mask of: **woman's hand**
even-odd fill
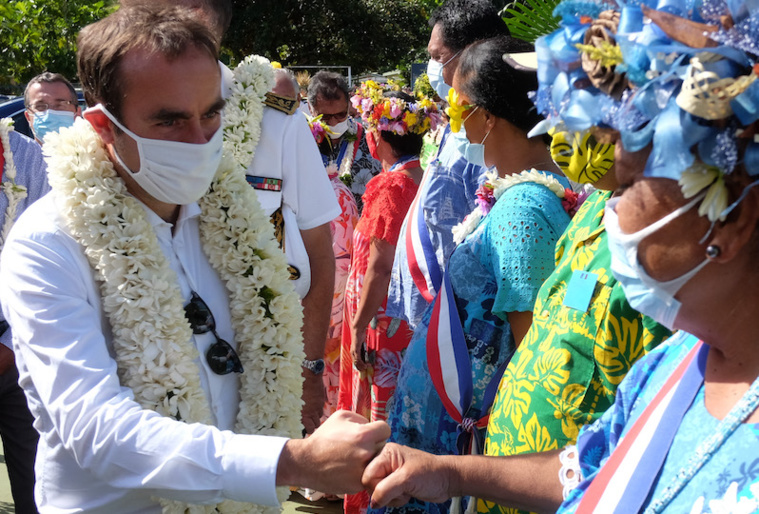
[[[351,356],[354,368],[360,372],[367,370],[367,363],[364,359],[366,354],[366,327],[357,328],[355,326],[351,328]]]

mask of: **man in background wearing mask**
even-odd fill
[[[385,423],[366,424],[362,417],[338,412],[305,441],[250,433],[300,434],[300,414],[286,408],[299,403],[301,358],[298,298],[287,279],[286,261],[275,245],[268,218],[257,207],[241,163],[223,152],[221,113],[224,106],[216,38],[185,9],[123,8],[79,32],[78,67],[89,108],[74,126],[49,136],[46,142],[51,192],[24,212],[1,253],[0,288],[4,314],[11,325],[20,379],[41,436],[37,464],[36,500],[41,513],[80,510],[91,513],[137,512],[158,514],[169,501],[217,504],[215,512],[251,512],[253,507],[228,506],[224,499],[275,506],[279,504],[277,486],[308,486],[335,493],[359,491],[361,470],[390,434]],[[171,505],[170,512],[185,512],[186,505]]]
[[[58,73],[45,72],[28,81],[24,94],[24,102],[26,109],[25,116],[33,132],[38,143],[43,144],[44,137],[51,132],[56,132],[61,128],[73,125],[75,118],[82,115],[75,89],[67,79]]]
[[[404,222],[397,245],[387,303],[387,315],[407,321],[412,328],[417,326],[424,312],[438,290],[447,261],[455,246],[451,229],[475,208],[476,192],[485,168],[469,163],[459,151],[456,138],[451,135],[451,129],[447,126],[437,155],[426,171],[424,180]],[[472,42],[510,33],[490,0],[449,0],[433,12],[429,21],[432,31],[427,49],[430,56],[427,73],[431,84],[442,100],[447,98],[461,51]],[[526,43],[514,40],[514,51],[525,50]]]
[[[362,206],[361,197],[369,180],[381,171],[381,164],[377,159],[372,148],[367,143],[363,126],[350,116],[351,106],[348,86],[342,75],[333,72],[321,71],[311,77],[308,88],[308,101],[312,116],[322,116],[322,120],[329,125],[332,132],[329,140],[325,139],[320,145],[320,150],[325,167],[334,164],[337,168],[340,176],[343,180],[350,175],[349,185],[355,197],[360,213]]]

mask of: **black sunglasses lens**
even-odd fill
[[[243,373],[243,368],[239,357],[231,345],[216,335],[217,342],[208,349],[206,356],[209,366],[214,373],[220,375],[225,375],[231,373]]]
[[[210,309],[201,298],[194,292],[191,300],[185,307],[185,313],[194,334],[203,334],[215,329],[215,321]]]
[[[231,345],[219,337],[215,330],[215,320],[211,311],[207,305],[197,293],[193,292],[190,302],[185,307],[185,314],[195,335],[212,332],[217,341],[209,348],[206,354],[206,360],[213,373],[220,375],[225,375],[233,372],[238,373],[243,373],[243,368],[239,357]]]

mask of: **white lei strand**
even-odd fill
[[[2,229],[0,232],[0,251],[15,221],[17,213],[18,205],[22,199],[26,198],[27,194],[27,189],[23,186],[16,184],[15,180],[16,176],[16,168],[10,145],[10,132],[14,130],[11,118],[4,118],[0,120],[0,139],[3,149],[3,156],[5,163],[4,169],[0,170],[2,173],[2,182],[1,187],[8,200],[8,205],[6,210]]]
[[[494,188],[493,195],[496,202],[506,190],[516,185],[530,182],[545,186],[560,198],[564,198],[565,193],[565,189],[557,179],[543,172],[538,171],[534,169],[523,171],[518,174],[508,175],[504,177],[499,177],[496,171],[486,172],[486,184],[490,184]],[[474,231],[487,214],[478,205],[470,214],[466,216],[462,222],[453,227],[452,231],[455,243],[460,244],[470,234]]]
[[[72,234],[81,243],[101,282],[104,309],[111,322],[121,384],[131,387],[140,406],[184,421],[211,424],[210,406],[200,384],[196,350],[177,281],[138,202],[130,195],[116,174],[98,137],[86,121],[78,119],[72,129],[63,129],[45,143],[49,154],[50,180]],[[239,355],[245,371],[240,377],[240,403],[235,432],[299,437],[302,388],[300,364],[304,357],[300,330],[303,312],[287,273],[287,263],[274,238],[272,226],[243,175],[260,138],[261,101],[269,83],[265,66],[259,59],[249,58],[235,70],[236,82],[224,128],[226,134],[244,134],[225,156],[208,193],[198,202],[201,208],[200,228],[204,251],[230,291],[230,313]],[[218,505],[189,505],[161,500],[165,512],[221,513],[278,512],[275,508],[226,501]],[[289,494],[288,488],[277,488],[280,501]]]
[[[360,140],[358,138],[354,141],[350,141],[348,144],[349,148],[348,148],[341,164],[338,176],[341,177],[351,177],[351,170],[353,163],[355,154],[353,150],[355,146],[360,144]],[[358,127],[351,127],[345,132],[357,136],[358,132]]]

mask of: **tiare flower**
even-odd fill
[[[460,103],[459,96],[455,89],[451,88],[447,98],[448,106],[445,110],[449,117],[449,123],[453,132],[459,132],[463,122],[463,116],[464,112],[471,108],[471,105],[464,105]]]

